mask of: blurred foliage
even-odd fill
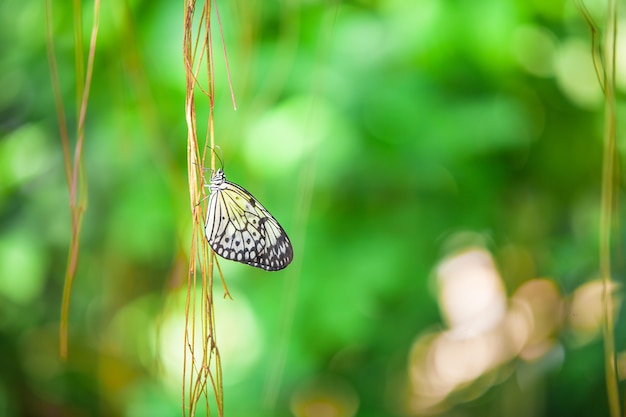
[[[515,1],[363,0],[347,2],[225,2],[219,5],[237,107],[233,112],[218,32],[214,33],[216,92],[216,133],[229,179],[245,186],[279,219],[294,241],[295,263],[283,272],[272,274],[222,260],[221,264],[234,300],[221,300],[222,288],[216,286],[218,336],[224,367],[226,416],[362,416],[439,414],[445,416],[607,415],[602,346],[598,330],[599,294],[583,284],[597,279],[597,238],[600,198],[602,97],[591,62],[589,30],[571,2]],[[58,357],[58,317],[70,235],[68,197],[46,53],[44,9],[41,2],[4,0],[0,8],[0,416],[168,416],[181,414],[182,331],[191,219],[186,174],[182,2],[103,1],[95,69],[88,112],[84,156],[89,196],[81,240],[80,263],[71,304],[69,361],[63,364]],[[533,317],[532,327],[509,327],[523,342],[514,350],[489,350],[492,361],[484,370],[465,373],[456,385],[433,379],[434,346],[455,330],[453,306],[468,307],[485,295],[468,291],[449,306],[439,266],[468,250],[487,261],[501,317],[526,304],[522,321]],[[71,3],[54,2],[55,41],[67,116],[75,114]],[[453,358],[468,367],[478,355],[466,345]],[[197,100],[200,138],[206,128],[207,102]],[[495,321],[475,333],[495,337],[503,322]],[[85,1],[85,39],[89,39],[92,6]],[[615,345],[622,352],[626,338],[619,319]],[[616,278],[623,276],[623,254],[616,250]],[[626,68],[619,68],[619,88],[626,88]],[[542,334],[536,330],[546,317],[554,319]],[[601,22],[602,10],[598,6],[591,11]],[[463,343],[480,340],[464,334]],[[550,307],[547,317],[537,305]],[[285,337],[288,351],[279,349]]]

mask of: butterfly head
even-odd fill
[[[216,170],[214,174],[212,175],[209,183],[204,186],[208,187],[211,192],[224,188],[226,186],[226,182],[224,173],[222,169],[221,168],[217,170]]]
[[[225,176],[223,170],[220,168],[215,171],[215,172],[211,177],[211,183],[218,184],[224,181],[225,180]]]

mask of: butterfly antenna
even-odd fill
[[[221,149],[222,148],[218,145],[216,145],[215,149],[211,147],[212,148],[210,148],[212,152],[217,158],[219,162],[222,169],[223,171],[224,169],[224,164],[222,156],[220,156],[216,150],[217,148],[222,154]],[[206,167],[205,170],[208,170]]]

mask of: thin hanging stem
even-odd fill
[[[65,172],[69,193],[69,200],[71,223],[71,235],[64,284],[61,308],[59,331],[59,350],[61,358],[66,359],[68,354],[68,329],[70,301],[73,283],[77,272],[80,247],[80,240],[82,220],[87,204],[87,190],[82,159],[82,153],[85,136],[85,124],[91,83],[93,74],[99,23],[100,0],[94,0],[94,16],[87,63],[87,70],[85,74],[82,35],[82,10],[80,1],[74,1],[73,5],[74,15],[74,52],[75,56],[76,106],[78,113],[76,131],[77,137],[73,157],[70,148],[69,137],[60,85],[58,68],[54,44],[54,36],[52,14],[52,0],[45,0],[46,18],[47,53],[55,101],[55,105],[63,153]]]
[[[615,0],[609,0],[606,27],[606,39],[604,53],[605,72],[604,83],[605,111],[604,144],[602,180],[602,193],[600,227],[600,269],[603,285],[602,299],[605,310],[603,325],[606,381],[610,413],[611,417],[617,417],[621,416],[618,386],[618,381],[615,358],[614,323],[614,304],[612,294],[611,250],[611,234],[613,223],[613,215],[615,196],[615,185],[613,180],[615,168],[616,119],[615,96],[616,43],[617,35],[617,6]]]

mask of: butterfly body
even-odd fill
[[[233,260],[270,271],[282,270],[293,260],[293,249],[290,241],[283,228],[277,221],[250,193],[240,186],[226,180],[223,170],[219,168],[212,177],[208,186],[210,192],[205,230],[207,240],[214,251],[225,259]]]

